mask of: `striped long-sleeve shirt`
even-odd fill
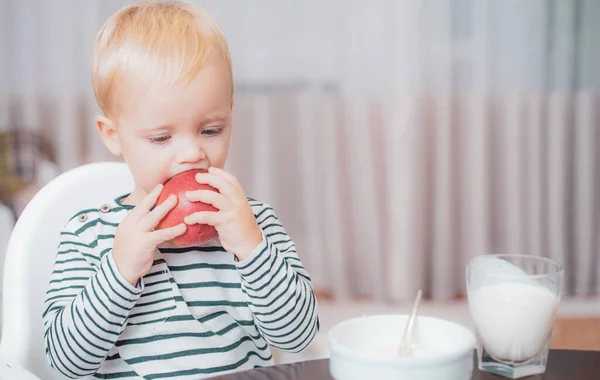
[[[134,288],[120,275],[112,255],[112,247],[117,226],[133,207],[121,204],[119,198],[97,209],[82,210],[69,221],[61,234],[61,241],[47,292],[43,316],[47,357],[52,367],[72,378],[90,375],[96,378],[127,379],[195,379],[238,370],[270,365],[272,361],[269,346],[289,351],[300,351],[311,342],[319,327],[317,304],[308,275],[296,253],[295,246],[271,208],[267,204],[249,200],[257,221],[263,232],[263,240],[247,260],[238,262],[215,241],[205,246],[180,249],[162,247],[149,273]]]

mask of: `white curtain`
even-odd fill
[[[248,195],[272,203],[296,243],[317,287],[339,298],[366,297],[390,301],[411,299],[418,287],[435,299],[450,298],[464,293],[464,265],[471,256],[484,253],[522,253],[552,257],[565,265],[567,295],[591,295],[600,292],[600,199],[600,95],[600,2],[593,0],[338,0],[270,1],[212,0],[199,2],[223,25],[232,53],[236,83],[235,128],[228,168],[243,182]],[[87,162],[110,159],[93,128],[92,117],[97,112],[88,78],[90,46],[103,21],[127,1],[121,0],[0,1],[0,128],[37,130],[51,138],[62,171]]]

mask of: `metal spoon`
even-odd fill
[[[406,325],[402,342],[400,346],[399,351],[400,356],[409,356],[412,352],[412,337],[414,326],[415,321],[417,317],[417,313],[420,303],[422,295],[422,291],[423,290],[419,289],[413,303],[412,311]]]

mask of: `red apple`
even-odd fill
[[[203,211],[218,211],[214,206],[201,202],[190,202],[185,195],[186,191],[203,190],[219,191],[210,185],[198,183],[195,178],[197,173],[206,173],[207,171],[203,169],[196,169],[183,172],[176,175],[165,182],[163,189],[157,201],[157,205],[165,201],[171,194],[175,194],[178,199],[177,205],[171,210],[167,214],[159,223],[155,229],[160,229],[175,226],[184,222],[185,217],[196,212]],[[201,224],[195,224],[193,225],[188,225],[185,233],[170,241],[175,247],[186,247],[202,245],[217,237],[217,232],[213,226]]]

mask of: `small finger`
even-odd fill
[[[233,184],[237,184],[238,182],[235,176],[227,171],[221,168],[215,167],[210,167],[208,170],[209,173],[213,173],[218,175],[224,178]]]
[[[230,197],[234,196],[237,192],[237,190],[233,184],[222,177],[212,173],[197,173],[195,178],[198,183],[202,184],[206,184],[211,186],[218,190],[223,195]]]
[[[135,215],[137,218],[141,218],[143,215],[147,214],[150,210],[155,204],[163,188],[163,184],[159,184],[154,187],[152,191],[146,195],[138,205],[133,209],[131,213]]]
[[[229,182],[240,191],[244,191],[241,185],[235,176],[227,171],[223,169],[215,167],[211,167],[208,170],[210,174],[215,174],[223,178]]]
[[[193,191],[189,191],[185,193],[187,199],[192,202],[200,202],[207,203],[211,205],[220,210],[225,209],[228,203],[228,199],[222,194],[211,190],[197,190]]]
[[[187,216],[184,218],[184,222],[188,225],[201,224],[205,224],[213,226],[217,226],[220,221],[220,212],[204,211],[200,211]]]
[[[168,213],[171,210],[176,206],[178,202],[178,198],[173,193],[170,196],[141,218],[143,225],[144,230],[148,231],[156,227],[158,224]]]
[[[152,239],[154,244],[158,245],[173,239],[185,233],[187,229],[187,225],[183,223],[174,226],[157,230],[151,232]]]

